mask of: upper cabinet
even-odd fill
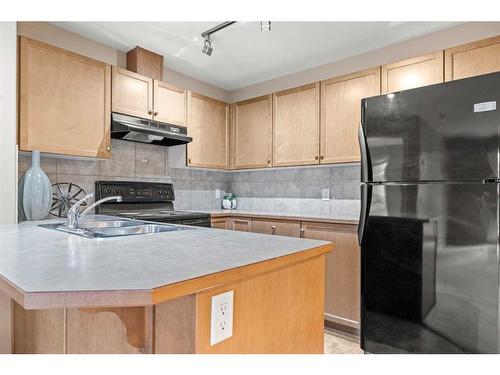
[[[321,148],[320,159],[321,163],[340,163],[360,161],[360,155],[357,135],[360,122],[361,107],[360,102],[362,98],[368,97],[380,94],[380,67],[335,78],[321,82]]]
[[[153,114],[153,79],[135,73],[124,69],[118,68],[114,66],[112,70],[112,111],[133,116],[145,118],[152,118]]]
[[[187,126],[187,90],[156,80],[154,80],[154,119],[158,121],[183,126]]]
[[[19,137],[20,149],[26,151],[37,150],[43,152],[80,156],[110,158],[110,120],[111,90],[111,70],[109,65],[59,48],[24,37],[20,37],[19,95]]]
[[[188,135],[193,138],[193,141],[187,145],[187,150],[188,166],[204,167],[211,168],[220,168],[224,169],[229,167],[229,154],[228,150],[229,130],[229,105],[220,101],[192,92],[188,92]]]
[[[112,111],[120,113],[177,125],[186,126],[187,122],[187,90],[120,68],[113,67],[112,84]]]
[[[446,81],[464,78],[500,71],[500,36],[490,38],[475,42],[459,46],[445,50],[445,70]]]
[[[249,168],[270,167],[272,160],[272,96],[269,95],[237,103],[233,105],[233,152],[234,168],[240,169]]]
[[[311,84],[292,89],[279,92],[273,95],[273,166],[279,166],[298,165],[319,164],[319,115],[320,103],[319,98],[320,94],[319,83]]]
[[[444,77],[443,72],[443,51],[429,54],[422,56],[409,59],[382,66],[382,93],[389,93],[414,88],[443,82]]]

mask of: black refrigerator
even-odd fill
[[[499,151],[500,112],[495,108],[500,101],[500,72],[486,75],[373,97],[362,100],[362,119],[359,134],[362,158],[361,189],[361,211],[359,227],[359,238],[361,249],[361,347],[367,353],[499,353]]]

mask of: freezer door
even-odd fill
[[[499,177],[498,160],[498,132],[500,124],[500,113],[496,103],[500,104],[500,72],[486,75],[373,97],[362,100],[362,122],[360,132],[360,143],[362,158],[362,182],[394,182],[495,179]]]
[[[499,353],[498,279],[498,184],[450,184],[427,183],[423,184],[410,184],[364,185],[363,204],[366,217],[360,223],[363,227],[360,232],[362,255],[361,306],[361,343],[364,351],[375,353]]]

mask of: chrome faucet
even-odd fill
[[[118,202],[122,202],[122,196],[113,196],[107,197],[95,202],[80,213],[79,208],[81,204],[94,196],[94,193],[90,193],[83,198],[78,201],[68,210],[66,227],[72,229],[78,229],[79,224],[79,220],[89,213],[91,210],[100,204],[111,200],[115,200]]]

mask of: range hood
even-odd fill
[[[112,112],[111,134],[111,138],[126,140],[136,142],[168,146],[174,146],[191,142],[192,138],[187,136],[187,128],[185,127],[150,120],[121,114]]]

